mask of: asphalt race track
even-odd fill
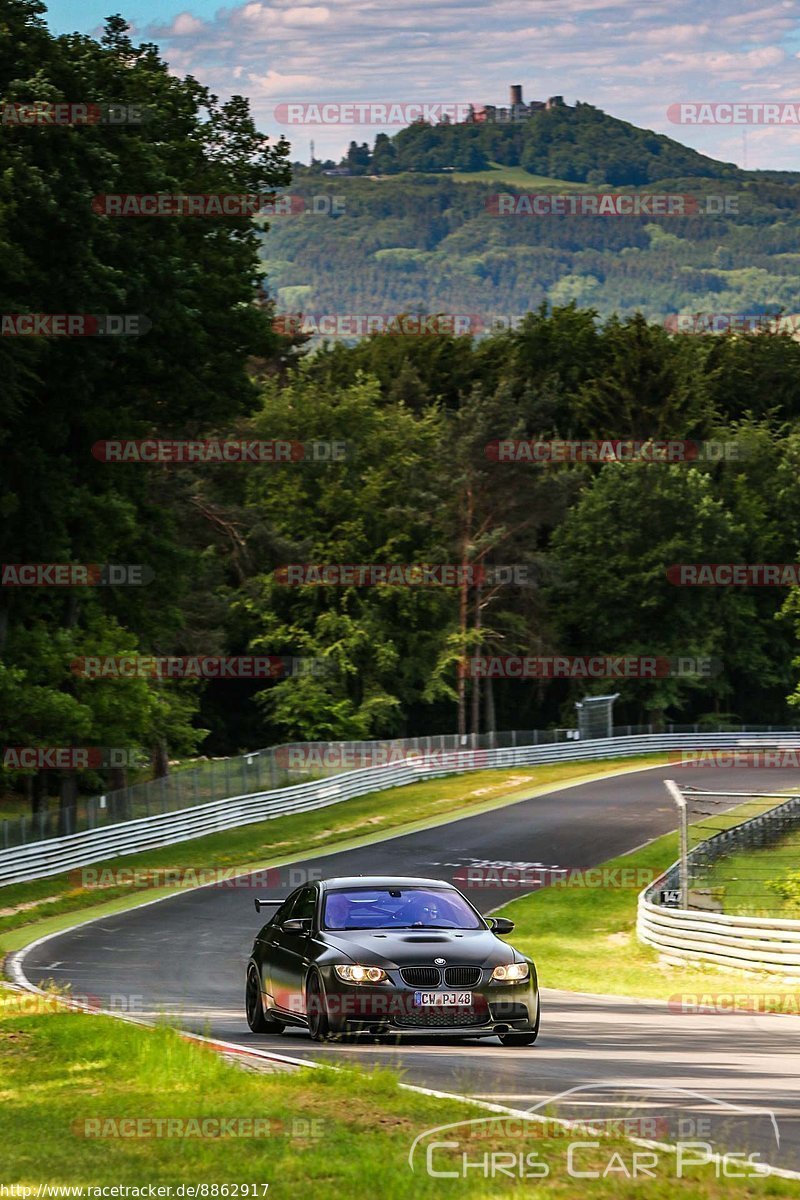
[[[753,1014],[680,1014],[661,1003],[551,991],[544,977],[542,1027],[538,1042],[531,1048],[502,1047],[497,1040],[388,1042],[360,1041],[319,1047],[299,1030],[279,1036],[251,1035],[243,1015],[244,967],[256,932],[266,918],[255,913],[251,888],[213,886],[182,894],[57,935],[29,951],[22,966],[31,983],[71,983],[75,994],[91,994],[114,1006],[127,996],[135,1010],[152,1017],[166,1012],[188,1028],[236,1043],[305,1058],[396,1067],[410,1083],[481,1098],[522,1111],[570,1089],[583,1089],[549,1106],[561,1115],[594,1119],[619,1114],[669,1113],[669,1141],[677,1133],[704,1136],[719,1149],[757,1148],[763,1160],[787,1170],[800,1172],[800,1025],[797,1017]],[[311,859],[280,871],[307,869],[321,876],[392,873],[451,878],[477,860],[518,861],[565,867],[590,867],[676,827],[676,814],[662,781],[677,774],[674,765],[584,784],[375,844]],[[792,770],[712,769],[680,770],[680,781],[708,789],[777,791],[798,786]],[[510,899],[508,892],[469,890],[470,897],[484,912]],[[257,895],[284,895],[289,887],[258,888]]]

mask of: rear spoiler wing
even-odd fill
[[[256,911],[260,913],[262,908],[272,906],[277,906],[283,903],[283,899],[263,899],[255,898],[254,901]]]

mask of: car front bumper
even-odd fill
[[[343,983],[330,966],[322,972],[326,1009],[331,1032],[342,1032],[357,1029],[403,1036],[482,1037],[508,1032],[532,1032],[537,1028],[539,999],[536,976],[533,968],[528,979],[519,983],[483,983],[471,988],[412,988],[395,981],[377,985]],[[419,1006],[414,1003],[414,991],[471,991],[472,1006]]]

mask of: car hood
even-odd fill
[[[408,930],[399,931],[356,930],[352,931],[325,931],[324,940],[331,948],[344,952],[350,959],[372,965],[391,966],[432,965],[436,957],[447,959],[447,965],[493,966],[512,962],[522,957],[509,945],[487,930]]]

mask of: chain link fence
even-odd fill
[[[685,890],[686,907],[741,916],[782,917],[793,919],[800,917],[800,796],[779,792],[713,792],[690,787],[682,787],[685,854],[684,879],[678,863],[662,888],[662,897],[676,904],[676,894]]]
[[[579,739],[578,729],[496,731],[477,735],[446,734],[404,739],[364,741],[296,743],[267,748],[225,759],[208,760],[163,777],[99,795],[78,797],[73,804],[51,807],[45,802],[36,814],[0,820],[0,849],[6,849],[162,814],[177,812],[232,797],[284,788],[362,767],[378,767],[407,758],[448,754],[459,750],[498,749],[555,744]],[[657,733],[709,733],[708,724],[668,724],[660,728],[653,725],[620,725],[610,730],[613,738]],[[773,727],[719,725],[717,732],[784,733],[798,731]]]

